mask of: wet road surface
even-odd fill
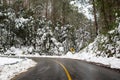
[[[83,61],[69,59],[65,59],[49,58],[31,58],[34,60],[38,63],[36,66],[36,67],[30,69],[26,72],[19,75],[12,79],[13,80],[120,80],[120,73],[114,71],[106,68],[95,65],[88,63],[87,63]]]

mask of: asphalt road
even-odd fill
[[[43,58],[31,58],[34,60],[38,63],[36,67],[30,69],[26,72],[21,74],[18,76],[17,76],[13,79],[11,80],[120,80],[120,73],[114,71],[103,67],[98,66],[88,63],[87,63],[83,61],[68,59],[59,59]]]

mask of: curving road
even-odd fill
[[[120,73],[118,73],[112,70],[104,68],[104,67],[97,66],[92,64],[77,60],[68,59],[64,59],[48,58],[31,58],[34,60],[38,63],[36,67],[30,69],[26,72],[21,74],[18,76],[17,76],[13,79],[11,80],[120,80]]]

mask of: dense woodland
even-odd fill
[[[1,51],[5,51],[11,47],[13,46],[18,47],[24,46],[29,47],[27,46],[32,46],[34,47],[34,51],[39,52],[39,54],[44,53],[50,55],[56,54],[57,55],[65,54],[72,47],[74,48],[76,52],[77,52],[86,47],[90,43],[100,34],[107,35],[110,37],[107,33],[111,30],[116,28],[119,24],[120,20],[120,0],[69,0],[0,0],[0,47]],[[75,1],[81,4],[82,5],[87,4],[92,5],[92,9],[91,7],[90,12],[94,17],[94,20],[90,19],[87,18],[84,14],[79,12],[80,9],[75,6],[70,4],[71,1]]]

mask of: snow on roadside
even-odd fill
[[[85,52],[74,53],[68,52],[66,53],[68,54],[61,56],[52,56],[40,55],[42,56],[38,55],[22,55],[24,56],[20,55],[23,57],[44,57],[48,58],[46,57],[51,58],[68,58],[73,59],[84,60],[90,62],[99,63],[110,67],[111,68],[120,69],[120,59],[113,57],[108,58],[106,57],[97,56],[94,54],[89,53]]]
[[[88,53],[90,52],[86,52],[82,51],[84,52],[74,53],[74,54],[70,52],[67,52],[67,54],[62,56],[53,56],[39,55],[19,55],[22,57],[44,57],[48,58],[46,57],[51,58],[68,58],[73,59],[84,60],[90,62],[98,63],[103,64],[110,67],[111,68],[120,69],[120,59],[113,57],[106,58],[108,57],[106,57],[96,56],[96,54]]]
[[[96,57],[96,55],[95,54],[85,53],[86,52],[78,53],[74,53],[74,54],[70,52],[69,51],[66,55],[62,56],[51,56],[41,55],[43,56],[37,55],[22,55],[24,56],[20,55],[23,57],[44,57],[48,58],[46,57],[51,58],[68,58],[73,59],[84,60],[90,62],[100,63],[110,67],[113,68],[120,69],[120,59],[115,58],[113,57],[109,58],[105,57]]]
[[[14,76],[26,71],[27,71],[27,69],[36,65],[37,64],[33,61],[29,59],[23,59],[9,58],[1,58],[0,56],[0,62],[1,60],[0,65],[0,80],[9,80],[14,77]]]
[[[9,64],[16,63],[22,61],[22,59],[9,58],[0,57],[0,66],[6,65]]]
[[[82,53],[70,54],[65,55],[66,57],[74,59],[84,60],[89,62],[93,62],[103,64],[110,67],[111,68],[120,69],[120,59],[113,57],[108,58],[106,57],[97,56],[94,54],[89,53],[81,52]],[[69,53],[70,53],[70,52],[69,51]]]

